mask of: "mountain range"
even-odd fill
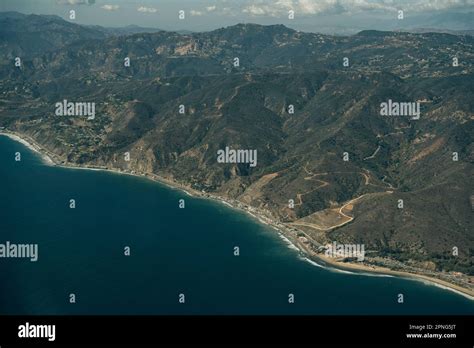
[[[158,175],[199,191],[231,199],[253,208],[298,231],[317,246],[332,242],[365,244],[369,262],[395,267],[408,267],[435,272],[459,272],[472,277],[474,244],[473,201],[474,36],[442,33],[422,33],[363,31],[351,36],[336,36],[301,32],[279,25],[242,24],[201,33],[147,32],[140,30],[112,30],[73,24],[54,16],[22,15],[4,12],[0,17],[0,127],[32,138],[67,164],[92,165]],[[55,104],[64,100],[96,103],[96,116],[92,122],[80,117],[56,116]],[[216,152],[226,147],[258,150],[258,165],[217,163]],[[420,118],[380,116],[381,104],[388,101],[420,103]],[[16,57],[21,58],[21,66],[14,65]],[[128,151],[131,161],[123,159]]]

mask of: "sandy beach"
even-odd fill
[[[297,250],[311,262],[315,262],[316,266],[328,269],[354,271],[350,273],[362,276],[367,275],[385,275],[411,279],[452,291],[469,299],[474,301],[474,291],[440,279],[420,274],[396,271],[383,267],[369,266],[356,262],[342,262],[313,251],[296,239],[293,232],[282,223],[271,220],[268,216],[261,214],[255,209],[250,209],[241,203],[226,199],[222,197],[204,192],[198,191],[190,187],[152,173],[140,173],[111,168],[91,166],[79,166],[71,163],[63,164],[58,156],[45,149],[33,139],[25,135],[2,130],[0,134],[8,137],[16,141],[21,143],[40,155],[45,164],[64,168],[101,171],[107,171],[115,173],[145,178],[163,184],[172,189],[178,189],[193,197],[199,198],[210,199],[224,204],[234,209],[242,210],[261,223],[271,227],[276,230],[285,241],[290,244],[291,248]]]
[[[388,275],[410,279],[423,282],[423,283],[436,286],[447,290],[452,291],[469,299],[474,301],[474,292],[469,289],[466,289],[455,284],[450,283],[443,280],[418,274],[396,271],[387,268],[375,266],[369,266],[354,262],[339,262],[332,258],[319,254],[313,256],[318,259],[332,266],[349,270]]]

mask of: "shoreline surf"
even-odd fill
[[[289,248],[302,254],[307,260],[301,259],[303,261],[311,263],[313,266],[323,268],[329,271],[334,271],[341,272],[353,275],[366,276],[387,276],[396,277],[423,282],[426,285],[435,286],[444,290],[450,291],[474,301],[474,291],[448,282],[437,278],[433,278],[425,275],[392,270],[385,268],[337,261],[309,251],[303,246],[291,237],[285,226],[278,222],[273,221],[269,221],[269,217],[260,215],[257,211],[247,209],[243,206],[238,206],[234,203],[228,201],[222,197],[205,192],[201,192],[179,183],[152,173],[147,173],[143,174],[132,171],[126,171],[114,168],[106,168],[90,166],[89,165],[81,166],[73,164],[66,164],[58,163],[57,155],[51,153],[38,144],[35,140],[25,135],[3,130],[0,134],[9,138],[22,144],[32,151],[39,155],[46,165],[70,169],[101,171],[144,178],[163,185],[174,190],[179,190],[194,198],[206,199],[220,203],[234,209],[244,212],[258,222],[266,226],[274,229]],[[321,261],[325,264],[322,265],[316,261]]]

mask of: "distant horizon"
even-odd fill
[[[53,16],[70,23],[88,27],[100,27],[106,29],[123,29],[133,27],[143,29],[149,29],[157,31],[174,32],[181,33],[185,32],[194,33],[201,33],[210,32],[221,29],[228,28],[240,25],[253,25],[267,27],[281,25],[289,29],[299,32],[338,36],[349,36],[356,35],[361,32],[367,31],[390,32],[424,33],[435,32],[447,33],[454,32],[467,32],[474,31],[474,29],[461,29],[439,28],[429,27],[407,28],[382,29],[374,28],[359,28],[353,32],[349,33],[336,32],[332,33],[321,31],[316,31],[302,30],[291,26],[291,23],[271,23],[265,24],[254,22],[246,22],[240,21],[219,26],[210,29],[202,30],[180,29],[168,29],[161,27],[142,26],[142,25],[133,23],[116,26],[106,26],[99,24],[88,24],[71,21],[56,14],[48,14],[26,13],[15,11],[0,11],[0,14],[12,13],[16,13],[27,16],[33,15],[40,16]]]
[[[434,3],[424,0],[400,0],[396,2],[381,0],[367,0],[362,2],[353,0],[336,1],[324,0],[210,0],[205,1],[201,0],[161,1],[148,0],[137,2],[125,0],[40,0],[36,1],[20,0],[3,0],[0,6],[0,12],[14,11],[27,15],[31,14],[42,15],[56,15],[67,21],[85,25],[99,25],[106,28],[123,28],[131,25],[168,31],[181,31],[204,32],[239,24],[250,24],[269,25],[282,24],[289,28],[300,31],[326,34],[349,35],[365,30],[394,31],[413,31],[419,29],[448,30],[457,31],[474,30],[474,2],[470,0],[439,0]],[[71,21],[69,14],[71,10],[75,10],[76,18]],[[179,11],[184,11],[184,19],[178,19]],[[403,11],[401,20],[399,11]],[[291,11],[293,17],[289,19]]]

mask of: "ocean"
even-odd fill
[[[448,290],[416,280],[380,275],[369,275],[331,269],[309,262],[270,227],[262,224],[244,212],[211,200],[190,197],[186,193],[143,178],[108,172],[64,168],[46,165],[40,157],[22,144],[0,135],[0,243],[38,244],[38,261],[32,262],[26,258],[0,258],[0,314],[225,314],[269,314],[302,315],[311,314],[474,314],[474,301]],[[185,209],[179,208],[179,199],[185,199]],[[21,161],[15,161],[15,152],[21,152]],[[403,294],[404,302],[398,304],[398,294]],[[70,208],[70,199],[75,199],[75,209]],[[130,256],[125,255],[125,247],[130,247]],[[290,293],[294,298],[294,303],[288,303]],[[239,248],[239,256],[234,255],[235,246]],[[70,303],[72,293],[76,303]]]

